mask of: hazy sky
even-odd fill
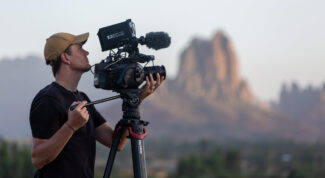
[[[173,39],[170,48],[157,51],[148,50],[144,47],[139,48],[141,52],[156,55],[155,64],[162,64],[167,67],[168,75],[172,77],[176,75],[179,63],[179,54],[188,44],[195,35],[208,39],[218,30],[223,30],[233,43],[239,62],[240,73],[248,82],[254,94],[263,101],[277,100],[281,84],[285,82],[297,81],[300,85],[305,87],[309,84],[320,87],[325,80],[325,1],[299,0],[286,1],[282,0],[263,1],[259,0],[252,0],[246,1],[242,0],[234,1],[202,0],[198,1],[180,0],[131,0],[127,1],[123,0],[110,1],[62,0],[49,1],[41,0],[19,1],[15,0],[5,1],[1,0],[0,13],[0,59],[20,57],[30,54],[42,55],[46,37],[57,32],[67,32],[78,34],[90,31],[90,39],[84,47],[90,51],[89,59],[92,64],[96,63],[109,54],[101,52],[97,34],[98,28],[124,21],[130,18],[135,23],[138,37],[152,31],[167,31]]]

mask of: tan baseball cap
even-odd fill
[[[58,33],[54,34],[47,39],[46,42],[44,49],[44,56],[47,64],[53,65],[53,63],[69,46],[73,44],[80,43],[84,44],[88,40],[89,34],[90,33],[79,34],[81,35],[75,35],[67,33]]]

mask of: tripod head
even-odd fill
[[[139,108],[138,108],[140,104],[140,96],[141,90],[139,89],[124,89],[119,91],[120,93],[120,95],[123,101],[122,108],[123,114],[123,118],[126,119],[140,119],[140,115]]]

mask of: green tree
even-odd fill
[[[9,144],[5,141],[3,140],[1,141],[0,150],[0,177],[13,178],[33,177],[35,170],[31,162],[31,158],[30,151],[27,147],[20,147],[15,144]]]
[[[295,168],[291,171],[290,172],[288,178],[310,178],[315,177],[313,173],[313,170],[311,166],[300,166]]]
[[[176,171],[174,175],[171,175],[171,177],[184,178],[240,178],[244,177],[240,173],[240,152],[233,150],[226,152],[221,151],[220,149],[217,149],[210,154],[206,155],[192,155],[188,157],[180,159],[178,163]]]

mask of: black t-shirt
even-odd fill
[[[94,129],[105,122],[105,120],[95,108],[94,106],[88,106],[87,108],[90,116],[88,122],[82,127],[75,132],[56,159],[39,170],[40,177],[52,178],[72,178],[76,177],[81,178],[87,178],[94,177],[94,166],[96,147],[95,140],[96,142]],[[68,110],[71,104],[75,101],[81,101],[85,100],[90,101],[86,94],[82,92],[72,92],[54,82],[38,92],[32,103],[30,113],[30,122],[33,138],[48,139],[56,133],[59,129],[68,119]]]

